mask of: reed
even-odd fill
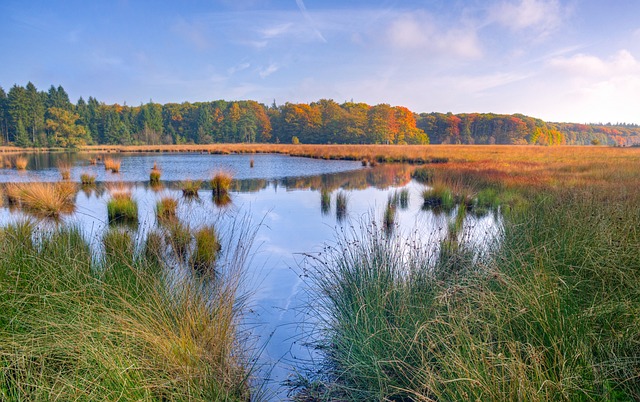
[[[212,273],[221,248],[221,246],[213,226],[206,226],[199,229],[194,232],[195,244],[195,248],[191,257],[191,263],[194,268],[199,271]]]
[[[96,181],[96,176],[89,173],[82,173],[80,179],[82,187],[83,186],[91,186],[95,185]]]
[[[123,184],[114,184],[109,187],[111,198],[107,203],[107,212],[109,223],[137,223],[138,219],[138,209],[137,202],[132,197],[130,188]]]
[[[231,174],[224,172],[219,172],[215,174],[210,183],[213,191],[214,196],[221,196],[228,193],[232,182],[232,178]]]
[[[20,156],[14,159],[14,165],[17,170],[26,170],[26,169],[28,165],[28,158]]]
[[[109,170],[113,173],[117,173],[120,171],[121,161],[113,158],[108,157],[104,157],[104,162],[105,170]]]
[[[168,233],[166,239],[167,245],[170,245],[176,257],[181,261],[185,259],[189,252],[192,239],[190,227],[177,220],[167,222],[165,225]]]
[[[158,185],[160,182],[161,172],[156,163],[154,162],[153,168],[152,169],[150,173],[150,185],[153,186]]]
[[[451,190],[446,184],[436,183],[432,187],[424,189],[422,193],[423,203],[423,209],[436,209],[451,210],[454,206],[455,201],[453,192]]]
[[[67,181],[71,179],[71,165],[66,162],[62,162],[58,164],[58,170],[61,176],[62,181],[63,180],[67,180]]]
[[[158,201],[156,205],[156,215],[159,220],[171,220],[177,218],[177,214],[178,200],[170,196],[165,196]]]
[[[74,183],[66,182],[59,182],[55,183],[8,183],[5,188],[5,192],[10,203],[19,205],[26,211],[42,217],[53,218],[58,218],[63,214],[70,214],[75,208],[75,196],[77,192],[77,188]]]
[[[198,196],[198,192],[201,186],[202,182],[203,181],[197,180],[186,180],[182,182],[181,181],[180,186],[182,190],[183,196],[188,197],[196,197]]]

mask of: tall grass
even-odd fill
[[[210,182],[214,197],[220,197],[228,193],[232,182],[232,178],[231,174],[224,172],[217,172],[214,176]]]
[[[158,201],[156,205],[156,215],[159,220],[171,220],[176,218],[177,214],[178,200],[170,196],[165,196]]]
[[[407,241],[398,234],[389,238],[370,226],[348,238],[341,238],[331,253],[316,263],[313,285],[317,290],[313,314],[322,319],[320,346],[326,357],[326,367],[310,389],[321,399],[356,400],[635,400],[640,399],[640,353],[640,252],[640,228],[639,191],[612,182],[605,186],[594,185],[549,189],[544,194],[528,193],[529,207],[506,213],[503,233],[490,249],[492,253],[471,255],[460,231],[465,203],[458,208],[459,212],[437,254],[429,254],[415,241]]]
[[[80,178],[82,186],[91,186],[95,185],[96,180],[96,176],[89,173],[82,173]]]
[[[185,180],[180,183],[180,186],[185,197],[196,197],[198,196],[198,192],[202,184],[202,181],[198,180]]]
[[[26,183],[7,183],[5,190],[8,198],[11,203],[19,205],[25,210],[36,215],[51,218],[58,218],[63,214],[68,214],[74,211],[75,207],[75,196],[77,192],[76,184],[68,182],[46,183]]]
[[[112,173],[117,173],[120,171],[121,161],[113,158],[108,157],[104,157],[104,162],[105,170],[111,170]]]
[[[28,163],[28,158],[20,156],[14,159],[14,165],[17,170],[26,170]]]
[[[58,169],[60,173],[62,181],[63,180],[70,180],[71,176],[71,165],[67,162],[60,162],[58,165]]]
[[[137,202],[132,197],[130,188],[122,184],[115,184],[110,187],[111,198],[107,203],[107,212],[109,223],[137,223],[138,219],[138,209]]]
[[[195,269],[202,272],[213,272],[217,258],[221,248],[216,232],[213,226],[206,226],[199,229],[194,232],[195,246],[194,251],[191,257],[191,263],[194,268]]]
[[[220,272],[221,280],[206,284],[195,277],[167,284],[161,260],[132,254],[126,232],[114,228],[105,237],[106,255],[105,261],[94,261],[87,243],[78,229],[64,227],[47,234],[33,233],[34,225],[15,225],[0,229],[0,400],[159,400],[232,401],[249,400],[250,366],[237,337],[241,304],[237,292],[242,266],[236,265]]]

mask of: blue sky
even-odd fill
[[[309,102],[321,99],[402,105],[414,111],[522,113],[551,121],[640,123],[640,0],[438,0],[424,1],[358,0],[354,1],[300,0],[140,1],[47,1],[1,0],[0,13],[0,84],[7,92],[14,83],[25,85],[29,80],[44,91],[52,84],[64,86],[74,102],[80,97],[93,96],[103,102],[136,105],[149,101],[168,102],[253,99],[264,103]]]

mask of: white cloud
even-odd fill
[[[545,37],[560,26],[563,20],[566,11],[560,4],[558,0],[518,0],[516,1],[503,1],[494,5],[489,11],[489,17],[491,21],[494,21],[514,31],[533,31],[537,33],[542,37]]]
[[[244,62],[227,69],[227,73],[230,75],[232,75],[238,72],[245,70],[250,67],[250,63],[248,62]]]
[[[293,25],[292,23],[284,23],[276,25],[260,30],[259,32],[264,39],[270,39],[282,36],[288,33],[291,29]]]
[[[404,14],[399,16],[391,22],[386,33],[388,42],[396,49],[417,50],[429,51],[463,58],[474,59],[479,58],[483,53],[474,27],[464,27],[447,30],[437,26],[434,18],[427,13],[419,12],[420,13]]]
[[[633,75],[640,74],[640,64],[629,51],[623,49],[607,60],[591,55],[579,54],[569,57],[559,57],[553,58],[549,61],[549,65],[553,68],[560,71],[565,72],[576,79],[586,79],[591,77],[608,79],[628,75]]]
[[[258,73],[261,78],[265,78],[270,75],[274,73],[280,69],[280,66],[275,63],[271,63],[266,67],[260,69]]]

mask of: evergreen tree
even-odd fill
[[[18,120],[16,127],[15,141],[15,145],[19,147],[26,147],[30,146],[30,144],[29,137],[25,128],[21,120]]]

